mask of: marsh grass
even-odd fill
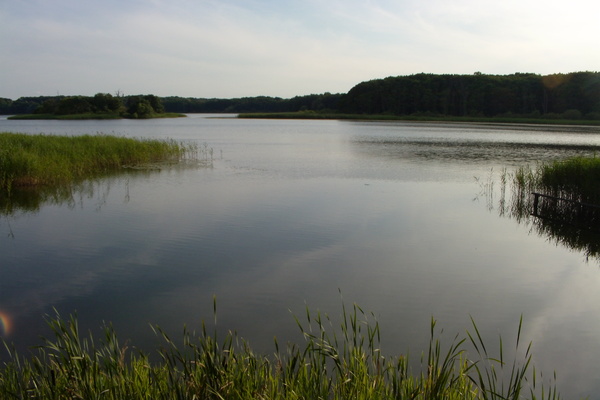
[[[563,161],[557,162],[550,164],[545,164],[540,167],[540,171],[533,175],[534,184],[541,187],[559,197],[564,197],[576,201],[600,204],[600,158],[592,157],[576,157]]]
[[[517,168],[514,172],[508,172],[505,168],[500,174],[500,210],[502,214],[508,209],[502,206],[508,204],[510,213],[516,215],[525,215],[533,213],[531,193],[535,192],[564,199],[571,202],[577,202],[596,205],[600,205],[600,158],[595,157],[575,157],[560,161],[539,164],[532,166],[528,165]],[[493,169],[487,179],[474,178],[481,188],[480,194],[487,199],[488,208],[493,208],[494,184],[496,183]],[[506,198],[510,192],[512,200],[507,203]],[[507,188],[512,190],[507,194]]]
[[[497,357],[490,355],[474,322],[473,331],[464,338],[457,336],[448,345],[442,345],[435,321],[431,325],[429,349],[422,354],[420,371],[412,371],[406,356],[386,358],[381,354],[379,325],[372,314],[368,314],[355,304],[349,311],[344,306],[340,324],[336,330],[329,316],[306,309],[306,321],[295,321],[306,340],[301,344],[288,343],[283,349],[275,339],[275,354],[271,357],[255,354],[247,343],[231,331],[220,339],[216,327],[216,306],[215,302],[215,326],[213,332],[203,323],[200,333],[191,332],[184,327],[182,340],[175,341],[159,327],[152,328],[163,344],[158,350],[160,361],[150,361],[149,355],[120,344],[112,326],[106,325],[99,341],[90,334],[84,337],[81,333],[75,316],[64,319],[58,313],[47,320],[54,337],[46,339],[26,357],[19,356],[10,345],[4,342],[7,354],[0,370],[0,390],[7,398],[22,399],[320,399],[521,399],[559,399],[554,385],[544,386],[536,377],[529,346],[523,360],[510,363],[504,360],[501,340]],[[473,349],[477,359],[471,359],[467,348]],[[522,328],[519,323],[518,347]]]
[[[198,159],[199,147],[193,143],[182,143],[171,140],[134,139],[101,134],[76,136],[33,135],[10,133],[0,133],[0,191],[9,194],[14,187],[33,186],[55,186],[69,184],[85,179],[96,177],[125,168],[156,165],[167,162],[177,163],[185,159]]]
[[[482,191],[475,198],[484,197],[489,211],[497,207],[500,216],[514,219],[518,222],[528,225],[538,234],[584,254],[587,260],[594,259],[600,260],[600,184],[600,158],[595,157],[576,157],[553,162],[521,167],[512,172],[504,170],[500,173],[500,194],[499,199],[494,199],[494,186],[498,181],[492,172],[487,180],[475,178]],[[535,199],[533,193],[541,193],[534,210]]]
[[[569,234],[575,243],[590,242],[596,254],[599,247],[593,243],[598,241],[598,236],[591,232],[600,233],[600,158],[592,157],[576,157],[550,163],[540,164],[533,168],[528,166],[519,168],[514,174],[513,183],[515,193],[512,214],[531,214],[545,220],[542,229],[548,231],[553,231],[563,236]],[[535,192],[542,195],[533,200],[531,194]]]

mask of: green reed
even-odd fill
[[[534,168],[527,166],[519,168],[514,175],[515,187],[527,195],[533,191],[537,191],[555,196],[577,201],[593,203],[600,203],[600,168],[600,158],[595,157],[575,157],[560,161],[540,164]]]
[[[539,176],[539,182],[543,187],[548,188],[561,197],[566,197],[574,200],[600,203],[600,170],[600,158],[592,157],[576,157],[567,160],[543,166]]]
[[[20,356],[6,343],[7,356],[0,367],[0,391],[6,398],[23,399],[340,399],[549,399],[559,399],[555,386],[542,386],[532,365],[530,345],[523,359],[510,364],[504,360],[501,340],[499,354],[491,357],[474,322],[474,333],[466,333],[469,340],[456,336],[449,345],[442,345],[433,319],[431,325],[429,349],[421,357],[421,367],[413,372],[407,356],[386,357],[381,354],[379,323],[355,304],[350,311],[344,307],[338,329],[329,316],[306,309],[306,321],[295,320],[306,341],[299,344],[290,343],[282,349],[275,339],[275,354],[271,357],[255,354],[246,342],[230,331],[221,339],[215,329],[211,333],[204,323],[199,333],[183,329],[183,340],[175,341],[159,327],[152,328],[164,344],[157,350],[161,360],[152,362],[149,355],[120,344],[111,325],[104,326],[101,340],[95,340],[92,335],[82,336],[75,316],[64,319],[58,313],[47,320],[55,337],[43,340],[42,345],[31,350],[29,357]],[[522,333],[520,322],[517,341],[517,347]],[[474,360],[468,356],[472,353],[478,357]]]
[[[172,161],[177,161],[187,157],[197,157],[198,146],[194,144],[187,144],[169,140],[134,139],[101,134],[77,136],[33,135],[10,133],[0,133],[0,190],[11,192],[12,187],[23,186],[61,185],[96,176],[123,168]]]
[[[531,228],[535,232],[555,243],[583,253],[588,261],[593,259],[600,260],[599,222],[600,218],[600,189],[597,184],[599,180],[600,159],[594,158],[575,158],[553,163],[541,163],[534,166],[523,166],[511,172],[505,169],[501,171],[499,177],[491,172],[487,179],[474,178],[481,188],[475,199],[484,198],[489,211],[496,210],[501,217],[508,217]],[[533,193],[540,193],[537,204]],[[495,189],[495,185],[499,182],[499,191]]]

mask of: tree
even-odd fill
[[[93,107],[94,112],[101,113],[109,112],[112,113],[117,113],[119,114],[126,110],[120,97],[115,97],[110,94],[98,93],[90,100]]]
[[[87,113],[92,111],[92,106],[89,101],[88,97],[81,96],[65,97],[59,101],[55,114],[60,115],[74,114],[78,114]]]
[[[156,114],[164,113],[164,108],[160,100],[161,99],[154,95],[139,95],[135,96],[131,96],[127,98],[127,113],[133,118],[149,118]]]

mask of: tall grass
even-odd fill
[[[587,259],[600,259],[600,171],[600,158],[595,157],[575,157],[560,161],[520,167],[513,172],[502,171],[500,175],[500,197],[498,203],[499,216],[507,216],[530,226],[539,234],[575,250],[583,252]],[[481,188],[481,195],[485,197],[489,211],[494,208],[494,179],[491,173],[487,181],[476,179]],[[535,203],[533,192],[542,194]]]
[[[557,392],[553,385],[547,387],[540,383],[532,366],[529,346],[523,360],[510,363],[504,360],[501,341],[499,355],[491,357],[477,328],[473,322],[474,331],[463,338],[456,337],[449,345],[441,345],[435,323],[432,319],[429,349],[422,354],[420,370],[412,371],[407,356],[384,358],[379,347],[380,332],[378,323],[355,304],[351,310],[343,309],[341,325],[336,329],[328,316],[306,310],[306,321],[296,321],[306,340],[299,344],[289,344],[283,349],[275,340],[275,355],[271,357],[255,354],[246,342],[230,331],[221,339],[215,330],[211,333],[204,323],[199,334],[183,329],[183,339],[177,342],[158,327],[153,328],[164,344],[158,349],[161,361],[151,362],[148,355],[121,345],[113,328],[107,324],[100,340],[81,335],[76,317],[63,318],[57,314],[47,321],[55,335],[33,351],[28,358],[18,355],[11,346],[5,343],[8,355],[0,370],[0,391],[6,398],[23,399],[297,399],[495,399],[559,399]],[[517,345],[520,339],[521,325],[519,325]],[[477,359],[468,358],[470,354],[476,355]]]
[[[185,144],[170,140],[137,139],[104,135],[63,136],[45,135],[33,135],[10,133],[0,133],[0,190],[9,191],[16,186],[49,185],[67,184],[79,180],[97,176],[101,174],[127,167],[169,161],[177,161],[186,157],[197,157],[198,146],[194,144]]]
[[[545,165],[542,166],[538,176],[539,185],[553,192],[559,197],[564,197],[578,201],[594,203],[600,203],[600,158],[592,157],[577,157],[563,161]]]
[[[575,201],[595,203],[600,203],[600,158],[594,157],[575,157],[564,160],[540,164],[535,167],[525,166],[518,169],[514,175],[514,183],[517,189],[525,193],[536,191]]]

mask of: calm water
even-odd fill
[[[306,306],[337,318],[342,302],[374,312],[381,326],[383,355],[397,355],[410,351],[416,361],[427,345],[431,317],[436,318],[448,342],[469,328],[471,315],[492,348],[501,334],[508,348],[523,314],[525,341],[532,340],[535,366],[550,376],[556,369],[560,391],[568,398],[600,393],[596,370],[600,352],[600,263],[533,232],[530,226],[499,215],[492,199],[481,197],[482,182],[516,166],[581,154],[594,154],[600,150],[600,128],[513,126],[384,122],[243,120],[192,115],[184,119],[137,121],[10,121],[0,117],[0,131],[57,134],[105,133],[134,137],[171,138],[196,141],[213,149],[212,167],[178,168],[113,177],[94,182],[67,201],[46,203],[37,211],[0,216],[0,317],[10,329],[0,333],[22,348],[39,343],[38,336],[48,334],[42,317],[56,309],[64,315],[77,311],[82,328],[95,330],[104,321],[111,321],[123,339],[143,349],[152,349],[157,341],[148,325],[156,323],[177,337],[184,324],[197,330],[202,320],[212,322],[213,295],[217,297],[219,330],[235,330],[260,352],[274,353],[273,339],[301,341],[292,313],[302,317]]]

